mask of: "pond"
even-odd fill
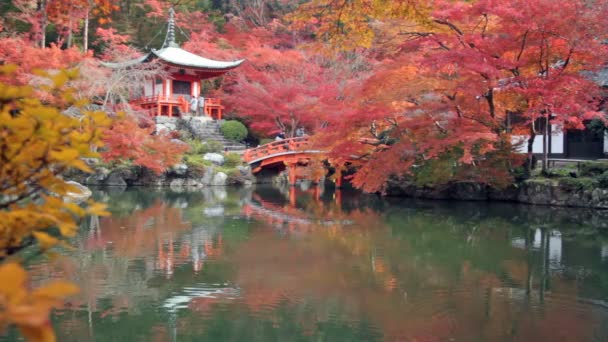
[[[91,217],[83,222],[79,236],[73,241],[74,248],[59,251],[58,255],[40,257],[28,265],[36,286],[54,278],[69,278],[82,290],[52,317],[60,341],[493,341],[608,341],[608,213],[600,211],[527,206],[514,204],[387,199],[346,190],[336,192],[331,189],[281,189],[268,186],[254,189],[216,188],[180,193],[169,190],[135,189],[124,191],[96,191],[95,197],[109,206],[112,217]],[[14,330],[0,339],[8,341],[20,339]]]

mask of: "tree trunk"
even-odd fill
[[[47,16],[47,11],[46,9],[47,5],[47,1],[45,0],[40,0],[37,4],[37,8],[40,12],[40,32],[41,36],[40,37],[40,46],[41,48],[45,48],[46,44],[46,38]]]
[[[548,161],[549,139],[550,130],[549,119],[548,114],[545,119],[545,123],[543,139],[543,151],[542,166],[542,170],[543,174],[547,172]]]
[[[535,165],[533,165],[534,159],[533,150],[533,146],[535,139],[536,135],[531,125],[530,137],[528,138],[527,145],[527,153],[528,161],[526,164],[526,168],[527,174],[531,174],[531,170],[533,169]]]
[[[72,21],[72,17],[71,15],[68,24],[68,34],[66,43],[66,47],[69,49],[72,45],[73,35],[72,25],[73,25]]]
[[[87,10],[84,22],[83,37],[83,50],[85,54],[87,53],[88,49],[88,40],[89,20],[89,16],[90,8]]]

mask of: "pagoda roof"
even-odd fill
[[[203,69],[226,70],[237,67],[244,62],[244,59],[233,61],[218,61],[202,57],[177,47],[170,46],[159,50],[153,50],[151,53],[163,61],[174,65],[198,69]]]
[[[166,63],[176,66],[203,70],[226,71],[237,67],[245,61],[244,59],[233,61],[218,61],[199,56],[175,46],[170,46],[158,50],[154,50],[138,58],[122,62],[113,63],[103,62],[102,65],[112,68],[121,68],[128,67],[147,62],[152,59],[157,58]]]

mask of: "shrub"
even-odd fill
[[[204,147],[202,153],[221,153],[224,151],[224,147],[222,143],[217,141],[211,140],[207,141],[203,144]]]
[[[556,169],[551,169],[547,170],[545,176],[549,178],[556,178],[569,177],[576,178],[577,174],[576,170],[574,169],[560,168],[554,168]]]
[[[598,184],[600,188],[608,188],[608,171],[606,171],[597,177]]]
[[[195,167],[202,168],[206,166],[211,166],[212,162],[203,159],[203,155],[186,155],[184,158],[184,163],[190,167]]]
[[[223,145],[219,142],[211,140],[205,142],[195,139],[186,141],[190,147],[190,151],[186,154],[191,155],[203,155],[206,153],[219,153],[223,152]]]
[[[601,175],[605,172],[608,171],[608,163],[606,162],[590,161],[589,162],[585,162],[581,163],[580,170],[581,176],[586,176],[591,177]]]
[[[559,186],[566,190],[573,191],[592,189],[596,184],[596,182],[593,178],[563,178],[559,179]]]
[[[224,165],[228,167],[234,168],[242,164],[241,156],[239,154],[233,153],[229,153],[225,155],[225,161]]]
[[[221,126],[221,131],[224,136],[229,139],[235,141],[239,142],[246,138],[248,134],[247,128],[241,122],[234,120],[229,120],[224,122]]]

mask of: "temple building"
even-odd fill
[[[181,49],[175,40],[175,28],[174,11],[171,7],[166,38],[161,49],[157,50],[154,49],[140,58],[121,63],[104,63],[109,67],[126,67],[157,60],[165,66],[166,76],[148,80],[134,93],[138,95],[131,98],[130,103],[149,111],[151,116],[179,116],[185,113],[194,112],[191,108],[191,98],[197,98],[196,105],[203,104],[194,111],[218,120],[222,118],[223,108],[220,99],[212,98],[205,98],[201,102],[201,81],[220,76],[242,64],[244,60],[230,61],[218,61],[199,56]]]

